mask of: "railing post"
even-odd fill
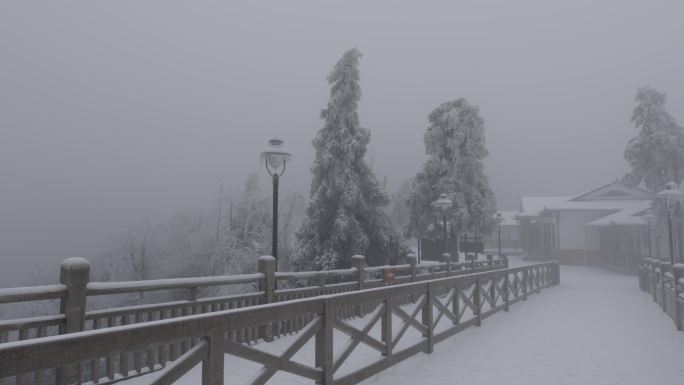
[[[660,292],[660,302],[661,310],[666,313],[666,309],[665,286],[665,267],[667,263],[663,261],[662,260],[659,264],[659,268],[660,272],[659,274],[659,278],[660,286],[659,284]]]
[[[527,269],[523,270],[523,277],[522,284],[523,300],[525,300],[526,302],[527,298],[528,278]]]
[[[264,304],[272,303],[275,302],[275,294],[276,280],[275,276],[276,266],[276,259],[271,256],[261,256],[258,260],[258,272],[264,274],[264,277],[261,289],[264,293]],[[274,336],[274,329],[277,333],[277,322],[270,325],[262,325],[258,327],[259,337],[263,338],[266,341],[272,341]]]
[[[657,290],[656,285],[657,279],[656,274],[655,265],[652,261],[649,265],[650,289],[649,287],[649,289],[651,293],[653,301],[657,303]]]
[[[219,330],[220,331],[213,331],[211,335],[205,338],[208,345],[208,351],[207,356],[202,363],[202,385],[224,385],[224,357],[225,353],[224,348],[224,340],[223,331]]]
[[[506,270],[505,277],[503,284],[504,298],[503,297],[504,303],[504,311],[509,311],[509,299],[510,285],[509,272],[507,271]]]
[[[422,320],[422,324],[426,326],[426,331],[422,336],[427,338],[427,342],[425,347],[423,351],[429,354],[433,352],[434,341],[433,338],[434,333],[433,314],[433,309],[434,293],[430,282],[426,282],[426,299],[421,310]]]
[[[323,370],[320,385],[332,385],[333,381],[333,312],[327,298],[323,300],[322,326],[315,336],[315,365]]]
[[[353,255],[352,258],[352,267],[357,268],[357,276],[356,274],[357,282],[357,290],[363,290],[365,286],[365,269],[366,265],[365,256],[361,255]],[[355,306],[355,313],[358,318],[363,315],[362,307],[361,303]]]
[[[452,312],[456,317],[457,321],[453,321],[454,325],[456,325],[459,323],[458,320],[460,313],[460,305],[459,303],[460,299],[459,297],[461,288],[459,283],[460,282],[456,281],[453,288],[455,291],[452,301]],[[466,307],[467,309],[467,304]]]
[[[482,304],[480,292],[480,284],[479,279],[475,279],[475,286],[473,294],[473,301],[476,306],[476,326],[481,326],[481,312]]]
[[[385,349],[382,355],[387,356],[392,356],[392,305],[391,298],[388,298],[383,301],[385,307],[384,312],[382,316],[381,323],[381,338],[385,345]]]
[[[79,332],[84,330],[85,324],[87,285],[89,281],[90,263],[88,260],[81,258],[68,258],[62,261],[60,272],[60,282],[66,286],[66,296],[60,300],[60,313],[65,316],[65,321],[60,330],[60,334]],[[63,367],[57,369],[57,384],[65,384],[75,382],[80,382],[79,376],[80,372],[80,363]]]
[[[411,268],[411,282],[415,282],[416,281],[417,269],[417,258],[415,254],[411,253],[410,252],[407,256],[408,263],[410,264]]]
[[[451,254],[449,253],[443,253],[442,256],[446,263],[446,275],[448,278],[451,274]]]
[[[365,269],[366,265],[365,256],[361,255],[353,255],[352,258],[352,267],[356,268],[357,271],[356,275],[357,283],[357,290],[364,290],[365,273]]]
[[[678,283],[679,279],[684,277],[684,265],[678,264],[673,265],[674,290],[674,311],[675,315],[674,320],[677,330],[682,330],[682,323],[680,307]]]

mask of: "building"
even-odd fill
[[[501,222],[499,223],[501,234],[501,247],[505,254],[508,255],[517,254],[521,248],[517,218],[519,212],[512,210],[500,210],[496,212],[501,215]],[[490,251],[498,249],[498,234],[499,228],[495,228],[492,234],[491,234],[485,238],[485,248]]]
[[[650,211],[655,193],[637,188],[628,187],[616,181],[571,197],[521,197],[519,214],[521,246],[529,257],[541,259],[554,258],[565,264],[586,264],[601,265],[615,270],[632,273],[636,270],[640,258],[648,255],[648,249],[650,245],[648,223],[641,217]]]

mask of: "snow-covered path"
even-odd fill
[[[639,291],[637,279],[593,268],[561,266],[561,284],[512,307],[509,313],[500,313],[484,321],[481,328],[470,328],[435,346],[433,355],[420,354],[405,361],[368,380],[363,384],[428,384],[439,385],[448,384],[489,385],[504,384],[545,385],[610,384],[633,385],[684,383],[684,333],[676,331],[672,322],[652,301],[648,295]]]
[[[436,345],[432,354],[421,353],[361,383],[383,385],[449,385],[456,384],[479,385],[609,385],[651,385],[684,383],[684,333],[676,331],[672,322],[646,294],[639,291],[636,277],[623,276],[596,268],[561,266],[561,286],[553,287],[512,306],[508,313],[500,312],[483,321],[482,327],[471,327]],[[226,355],[225,384],[243,384],[259,370],[260,365]],[[360,345],[348,360],[351,367],[377,359],[377,353]],[[278,371],[269,383],[281,385],[311,384],[310,380]],[[311,340],[293,359],[313,365],[314,348]],[[272,351],[283,351],[292,341],[292,337],[286,337],[271,344],[258,344],[257,348]],[[200,384],[200,366],[192,370],[179,381],[180,385]],[[154,374],[121,383],[128,385],[146,384]],[[336,333],[334,346],[339,347],[345,342],[346,336]],[[515,258],[511,264],[521,264]]]

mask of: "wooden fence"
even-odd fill
[[[0,344],[0,378],[12,377],[25,381],[39,381],[36,375],[58,367],[58,377],[64,384],[81,383],[92,379],[85,378],[84,363],[102,362],[108,357],[128,357],[117,362],[120,367],[149,351],[165,351],[166,366],[150,378],[150,384],[171,384],[201,362],[201,384],[206,385],[222,385],[224,379],[224,354],[232,355],[263,365],[249,384],[264,384],[280,370],[322,384],[355,384],[419,352],[431,353],[435,344],[472,325],[480,326],[483,319],[501,310],[507,311],[509,306],[559,282],[559,265],[554,262],[420,281],[414,264],[409,283],[253,306],[126,325]],[[309,317],[288,346],[281,354],[270,353],[238,341],[232,337],[236,331],[252,328],[264,331],[265,343],[283,323],[303,316]],[[377,360],[364,360],[361,365],[345,371],[339,371],[360,343],[377,352]],[[316,357],[308,365],[291,359],[313,338]],[[346,334],[350,339],[341,346],[334,346],[333,330]],[[360,327],[343,315],[351,310],[359,317]],[[414,332],[414,340],[405,338],[409,329]],[[372,331],[379,324],[380,336],[373,336]],[[174,345],[177,356],[171,361],[171,349]],[[119,374],[129,368],[118,369]]]
[[[38,317],[0,321],[0,344],[53,336],[68,333],[116,327],[292,300],[380,287],[391,283],[397,284],[499,269],[509,266],[507,259],[417,265],[415,256],[408,255],[409,264],[373,267],[366,267],[364,256],[353,256],[353,268],[329,271],[309,272],[275,272],[275,260],[270,256],[261,257],[258,262],[258,273],[241,275],[121,282],[89,282],[90,265],[87,260],[76,258],[66,259],[61,265],[60,284],[23,288],[0,289],[0,304],[17,302],[56,299],[60,300],[60,314]],[[196,346],[198,340],[186,339],[172,343],[129,353],[109,355],[88,361],[81,362],[74,377],[97,384],[104,384],[162,369]],[[271,339],[301,331],[316,315],[312,313],[301,313],[289,318],[283,318],[268,327],[247,324],[238,328],[232,327],[228,337],[231,342],[253,344],[261,338]],[[187,300],[87,311],[89,299],[97,296],[147,292],[161,290],[184,290],[187,295]],[[65,384],[65,374],[55,368],[0,381],[0,385]],[[254,292],[220,297],[198,298],[199,289],[204,287],[249,284],[257,288]],[[365,313],[371,309],[371,305],[336,307],[336,316],[344,319]],[[392,282],[382,279],[389,274],[394,277]]]
[[[684,264],[676,264],[673,266],[668,262],[655,259],[647,258],[642,260],[639,266],[639,285],[642,291],[648,292],[661,308],[673,321],[678,331],[684,329]]]

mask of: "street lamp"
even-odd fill
[[[497,231],[498,235],[497,236],[498,253],[498,257],[500,260],[502,256],[501,241],[501,224],[503,221],[502,214],[497,212],[496,216],[497,224]]]
[[[287,162],[291,159],[291,153],[287,151],[283,145],[284,141],[278,138],[274,138],[269,141],[269,146],[267,150],[261,153],[261,159],[265,164],[267,172],[272,176],[273,188],[273,206],[272,233],[272,255],[276,261],[276,272],[278,264],[277,246],[278,214],[278,190],[279,178],[284,174]]]
[[[642,219],[646,221],[647,225],[648,247],[648,254],[649,258],[652,258],[652,240],[651,229],[652,225],[656,222],[657,217],[651,212],[648,212],[648,213],[642,216]]]
[[[448,210],[452,208],[452,202],[449,198],[447,194],[442,193],[436,201],[434,202],[434,206],[441,211],[443,219],[443,253],[447,253],[447,231],[446,222]]]
[[[674,213],[678,203],[684,200],[684,194],[679,189],[677,183],[672,182],[665,183],[666,189],[657,193],[657,197],[663,200],[665,207],[668,212],[668,218],[669,236],[670,256],[671,264],[674,265],[675,258],[674,257],[674,248],[673,225],[672,225]]]

